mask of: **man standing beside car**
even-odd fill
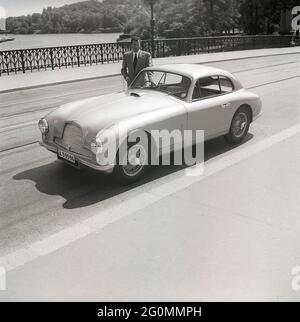
[[[126,81],[128,86],[130,85],[138,73],[143,69],[147,67],[152,66],[152,58],[150,53],[145,51],[140,50],[141,45],[139,37],[132,37],[131,41],[131,45],[132,49],[131,51],[125,53],[123,58],[123,62],[122,66],[121,73]]]

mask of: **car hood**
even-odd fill
[[[66,123],[73,123],[79,125],[82,129],[84,135],[95,136],[102,129],[114,124],[131,116],[135,116],[142,113],[146,113],[151,111],[176,105],[183,105],[178,100],[164,93],[156,92],[151,90],[137,91],[132,90],[130,91],[111,94],[94,97],[66,104],[49,113],[46,117],[50,127],[54,132],[54,137],[62,137],[64,127]]]

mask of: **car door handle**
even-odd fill
[[[231,106],[231,103],[225,103],[220,106],[223,108],[227,108]]]

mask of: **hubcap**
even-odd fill
[[[242,136],[245,132],[247,127],[248,118],[246,113],[245,112],[241,112],[236,115],[236,116],[233,123],[233,132],[234,136],[238,138]]]
[[[126,162],[123,163],[123,169],[124,173],[128,176],[136,176],[142,170],[145,165],[147,161],[147,154],[145,148],[141,145],[136,144],[127,151],[127,155]]]

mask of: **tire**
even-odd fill
[[[243,141],[248,132],[251,121],[251,114],[249,110],[249,108],[244,106],[245,107],[240,107],[235,113],[232,120],[229,133],[223,137],[225,138],[225,139],[229,145],[236,145]]]
[[[134,156],[136,160],[140,161],[138,165],[133,165],[129,163],[125,165],[126,164],[116,164],[114,168],[113,174],[115,181],[123,185],[128,185],[134,183],[140,179],[145,173],[148,170],[149,166],[148,164],[151,159],[150,154],[150,150],[149,138],[146,144],[148,145],[146,146],[140,142],[128,145],[128,150],[127,148],[126,156],[124,156],[123,160],[126,158],[128,162],[127,154],[130,153],[129,157]],[[117,160],[119,160],[120,155],[118,150],[117,156]],[[132,158],[131,161],[135,161]]]

